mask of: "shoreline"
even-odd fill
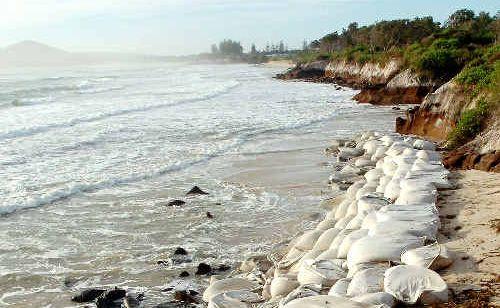
[[[288,246],[288,248],[281,256],[285,255],[282,260],[275,259],[275,253],[271,253],[266,257],[270,260],[276,260],[272,266],[268,264],[265,265],[256,263],[252,260],[243,263],[241,268],[242,272],[247,272],[246,274],[240,272],[239,275],[234,275],[227,279],[236,285],[240,284],[245,285],[244,281],[247,280],[253,281],[248,277],[253,277],[256,270],[259,274],[257,275],[263,275],[263,293],[258,295],[264,296],[265,304],[258,304],[257,307],[283,307],[303,307],[299,305],[307,305],[306,303],[312,304],[314,300],[323,301],[331,301],[340,303],[341,301],[338,297],[345,298],[343,303],[350,307],[358,307],[358,303],[371,304],[386,304],[390,306],[394,305],[398,301],[404,301],[405,297],[397,298],[395,299],[391,296],[386,295],[390,288],[384,282],[384,287],[380,289],[376,288],[376,292],[382,292],[386,291],[384,296],[380,297],[382,295],[374,295],[370,297],[370,294],[383,294],[381,293],[373,293],[375,290],[373,289],[369,292],[365,291],[361,292],[367,295],[363,297],[359,293],[352,302],[353,296],[349,292],[352,286],[346,287],[345,291],[349,294],[342,296],[341,294],[335,293],[334,289],[338,290],[338,283],[344,279],[336,280],[339,278],[330,278],[337,282],[332,284],[328,283],[327,285],[333,285],[331,289],[329,287],[329,293],[324,287],[317,289],[313,287],[308,287],[309,283],[320,282],[320,287],[325,281],[325,275],[331,275],[331,269],[325,272],[326,268],[325,267],[322,271],[320,267],[314,267],[314,265],[320,266],[316,263],[311,263],[307,261],[309,259],[305,256],[316,258],[316,262],[318,262],[318,253],[313,253],[314,249],[318,246],[318,242],[321,242],[320,238],[324,238],[327,231],[331,230],[326,227],[328,225],[333,226],[328,221],[333,214],[327,213],[326,219],[317,226],[315,230],[326,230],[326,231],[321,231],[322,236],[315,236],[311,237],[313,231],[306,232],[303,236],[298,239],[293,239]],[[442,236],[449,236],[446,230],[440,228],[440,232],[434,231],[431,232],[437,232],[434,235],[442,247],[446,247],[451,251],[448,253],[454,257],[448,257],[448,254],[443,255],[443,258],[447,258],[447,263],[439,273],[441,274],[445,282],[449,284],[449,289],[448,287],[444,290],[439,290],[439,288],[435,290],[436,294],[435,298],[430,301],[436,304],[440,302],[447,305],[454,304],[461,304],[474,302],[474,296],[482,295],[480,302],[484,304],[490,303],[490,295],[498,296],[498,286],[495,281],[495,276],[489,276],[489,283],[487,288],[484,287],[485,283],[472,289],[473,291],[469,292],[471,289],[463,288],[462,281],[460,278],[460,272],[463,267],[460,263],[466,259],[463,255],[457,260],[456,253],[457,245],[449,244]],[[211,285],[204,294],[204,300],[209,302],[215,305],[223,303],[228,303],[234,301],[235,305],[237,302],[246,303],[245,305],[249,305],[252,301],[247,298],[249,295],[250,290],[245,287],[227,287],[229,288],[222,287],[224,279],[221,281],[223,282],[211,281]],[[449,223],[445,219],[453,219],[450,215],[443,216],[446,212],[446,206],[443,210],[443,199],[445,203],[450,194],[460,193],[459,189],[465,189],[462,187],[456,188],[455,186],[463,184],[456,177],[456,172],[450,175],[451,183],[444,178],[438,179],[436,183],[439,183],[439,193],[436,197],[435,201],[437,205],[436,209],[439,208],[438,212],[443,224]],[[310,252],[305,254],[301,254],[299,264],[302,263],[302,265],[294,265],[288,270],[278,270],[280,263],[283,264],[283,260],[287,260],[293,253],[293,248],[298,246],[297,242],[306,244],[304,241],[305,237],[309,239],[308,241],[312,241],[307,247]],[[347,252],[347,265],[345,263],[345,259],[334,259],[337,260],[343,260],[342,267],[343,269],[346,265],[350,272],[346,275],[353,277],[348,280],[349,286],[353,283],[351,279],[357,279],[360,271],[365,272],[371,268],[376,271],[379,265],[370,265],[363,270],[359,269],[355,270],[349,266],[350,258],[350,252]],[[422,157],[417,159],[425,160],[424,157],[433,156],[430,143],[426,143],[426,140],[418,143],[424,145],[423,148],[428,148],[425,150],[418,150],[419,146],[416,151],[420,151],[418,153],[424,153]],[[330,213],[338,214],[339,208],[345,204],[345,201],[341,202],[338,197],[337,200],[332,200],[329,202],[333,207],[333,211]],[[385,281],[390,278],[387,277],[390,268],[394,269],[394,267],[388,266],[383,266],[382,274],[385,271]],[[352,187],[356,186],[355,184],[348,187],[346,198],[353,193]],[[309,270],[309,276],[303,273],[304,267],[310,266],[313,265],[313,267]],[[476,176],[474,180],[476,188],[481,187],[480,181],[477,180],[481,178]],[[472,226],[466,221],[461,221],[463,228],[469,228]],[[494,174],[490,176],[495,177],[494,181],[497,185],[500,181],[500,178]],[[262,299],[258,296],[254,298],[254,302],[260,302]],[[466,195],[474,188],[466,187]],[[216,294],[225,294],[226,298],[224,300]],[[496,298],[492,297],[491,300],[493,304],[498,303]],[[463,201],[459,199],[458,205],[463,206],[465,205]],[[403,202],[401,196],[396,200],[396,203]],[[338,227],[339,221],[337,220],[334,224],[336,229]],[[492,198],[489,196],[485,196],[490,202],[492,202]],[[439,162],[441,170],[445,170],[440,161]],[[324,274],[315,277],[315,272]],[[398,135],[396,136],[397,140],[403,140],[403,137],[397,137]],[[424,273],[419,273],[424,276],[430,274],[426,272]],[[418,139],[405,138],[417,142]],[[350,221],[340,224],[342,225],[348,225]],[[355,245],[353,244],[360,240],[355,240],[349,245]],[[461,173],[472,172],[482,172],[480,171],[467,171]],[[343,176],[341,182],[345,181],[347,178]],[[355,282],[358,283],[362,283],[363,278],[358,278],[362,280]],[[355,180],[347,180],[353,183],[357,183]],[[343,243],[339,248],[345,246],[345,239]],[[421,296],[417,296],[418,300],[423,300]],[[428,247],[422,243],[420,247]],[[337,147],[339,145],[334,145],[334,152]],[[359,194],[360,185],[355,189],[359,189],[357,194]],[[422,196],[423,200],[427,200],[427,197]],[[417,231],[418,233],[418,229],[412,229],[412,232]],[[351,161],[357,158],[351,156]],[[404,262],[398,261],[402,264],[406,264]],[[291,274],[290,271],[295,272],[295,274]],[[328,293],[330,295],[319,295]],[[494,264],[498,267],[498,262]],[[491,251],[491,242],[489,246]],[[305,275],[310,278],[304,278]],[[230,290],[234,290],[228,293],[226,293]],[[358,138],[355,142],[359,142]],[[373,171],[377,169],[369,169]],[[355,179],[359,179],[358,175]],[[372,191],[372,189],[368,189],[368,191]],[[440,201],[436,201],[438,197]],[[332,245],[336,241],[333,240]],[[418,252],[418,248],[414,250]],[[458,271],[455,267],[459,267]],[[353,275],[350,271],[354,271]],[[241,299],[245,297],[245,301]],[[344,301],[346,297],[348,301]],[[493,268],[493,273],[496,271]],[[364,283],[369,283],[369,280]],[[388,205],[390,209],[390,202]],[[485,213],[482,215],[489,215]],[[399,265],[404,267],[406,265]],[[298,278],[298,283],[293,281],[297,281]],[[437,294],[441,291],[440,295]],[[432,162],[431,165],[435,165]],[[406,204],[412,204],[411,202]],[[433,269],[437,270],[439,269],[435,268]],[[426,270],[430,272],[434,271]],[[358,277],[364,277],[362,275]],[[455,278],[455,284],[453,281]],[[484,282],[484,280],[478,280]],[[494,200],[492,204],[494,205]],[[492,210],[494,211],[494,206]],[[432,235],[432,233],[427,234]],[[298,274],[298,276],[293,276]]]

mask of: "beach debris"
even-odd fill
[[[212,270],[211,266],[203,262],[198,264],[197,270],[195,274],[198,275],[207,275],[211,273],[212,271]]]
[[[185,204],[186,204],[186,202],[182,200],[172,200],[170,201],[165,205],[171,207],[177,206],[181,206]]]
[[[186,194],[187,196],[192,195],[207,195],[210,194],[204,191],[200,188],[197,186],[195,186],[189,190]]]
[[[107,290],[99,296],[96,300],[96,304],[97,308],[101,308],[120,307],[124,297],[126,296],[126,290],[115,287],[116,288]]]
[[[206,213],[206,217],[210,219],[213,219],[214,217],[212,213],[208,211]]]
[[[83,291],[79,294],[75,296],[73,296],[71,300],[75,302],[81,303],[94,301],[94,300],[106,291],[105,289],[88,289]]]

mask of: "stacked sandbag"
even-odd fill
[[[403,137],[397,134],[385,135],[367,132],[350,141],[337,141],[329,150],[329,154],[335,155],[338,164],[330,177],[333,189],[341,188],[345,190],[344,199],[328,212],[314,230],[310,230],[290,242],[284,256],[275,262],[274,269],[266,274],[265,296],[274,307],[363,307],[368,306],[393,307],[399,302],[410,304],[420,303],[431,304],[446,301],[447,286],[435,271],[448,266],[452,261],[445,247],[436,242],[440,221],[436,204],[439,190],[450,188],[447,171],[440,161],[440,156],[432,143],[412,137]],[[246,289],[216,291],[217,294],[227,294],[216,299],[229,301],[235,298],[245,304],[256,299],[246,292],[253,292],[243,284]],[[246,296],[247,302],[241,299]]]

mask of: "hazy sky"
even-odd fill
[[[499,8],[499,0],[410,0],[406,1],[384,0],[257,0],[249,1],[227,0],[11,0],[0,0],[0,47],[23,40],[35,40],[71,51],[116,51],[158,54],[184,54],[208,51],[211,44],[225,38],[240,40],[247,48],[253,41],[261,48],[268,42],[283,40],[290,46],[300,46],[304,39],[312,40],[332,31],[340,29],[353,21],[366,24],[382,19],[411,18],[416,16],[431,15],[441,22],[454,10],[466,7],[477,11],[484,10],[494,14]]]

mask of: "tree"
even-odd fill
[[[446,23],[446,26],[452,28],[456,28],[461,26],[473,20],[475,16],[475,12],[469,9],[460,9],[462,10],[458,10],[451,15],[448,19]]]
[[[251,46],[251,52],[249,53],[253,54],[257,54],[257,52],[255,44],[253,43]]]
[[[212,44],[211,49],[212,54],[217,54],[219,50],[218,49],[217,45],[216,44]]]
[[[219,53],[223,54],[224,55],[241,55],[243,52],[243,47],[242,47],[240,42],[234,41],[230,39],[226,40],[223,40],[223,41],[219,43]]]
[[[279,53],[284,53],[285,51],[285,47],[283,41],[281,40],[279,44],[279,48],[277,49],[279,49]]]
[[[309,46],[307,40],[305,40],[303,41],[302,50],[303,50],[305,51],[309,49]]]

